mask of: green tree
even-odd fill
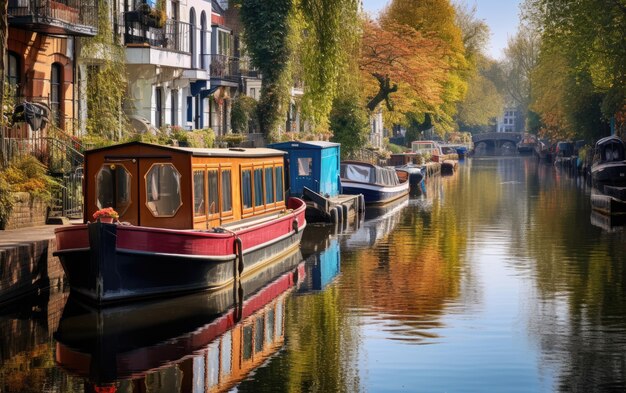
[[[367,114],[364,108],[360,105],[358,97],[350,96],[342,96],[336,98],[333,104],[333,108],[330,115],[330,128],[333,133],[332,141],[341,143],[341,152],[344,157],[361,148],[367,143],[367,138],[369,130],[369,122]]]
[[[486,64],[490,60],[484,59],[479,67],[470,77],[468,83],[468,91],[463,101],[458,104],[458,112],[456,116],[457,122],[461,131],[475,131],[480,130],[485,131],[491,126],[495,124],[495,118],[502,113],[503,105],[503,98],[491,80],[486,77],[482,72]]]
[[[246,133],[254,131],[258,128],[258,119],[256,115],[257,101],[251,97],[243,95],[241,95],[233,100],[231,112],[231,125],[235,133]]]
[[[102,136],[112,141],[122,139],[127,131],[128,121],[122,109],[127,95],[127,84],[124,47],[120,45],[111,28],[110,15],[110,1],[104,0],[99,2],[98,17],[98,33],[95,37],[82,39],[81,57],[99,60],[98,65],[88,66],[87,100],[88,114],[86,128],[89,134]]]
[[[244,38],[247,50],[251,57],[253,63],[263,75],[261,95],[257,110],[259,121],[260,131],[271,141],[278,139],[278,127],[285,119],[289,97],[289,89],[292,81],[290,73],[293,53],[295,16],[296,10],[294,0],[240,0],[240,17],[245,31]]]
[[[393,0],[381,16],[380,20],[383,27],[398,23],[411,27],[422,34],[439,39],[442,43],[443,59],[446,65],[444,69],[445,77],[441,83],[440,102],[436,105],[430,106],[427,111],[429,116],[440,134],[455,127],[453,117],[456,112],[456,104],[464,97],[467,87],[467,79],[468,63],[465,57],[465,51],[461,29],[457,24],[455,11],[449,0],[429,0],[417,2],[410,0]]]
[[[554,47],[562,47],[573,67],[579,71],[585,70],[591,79],[592,85],[595,91],[602,94],[601,108],[605,118],[611,118],[626,106],[626,47],[624,39],[624,31],[626,31],[626,5],[623,0],[580,0],[576,1],[560,0],[525,0],[525,16],[540,28],[544,38]]]
[[[302,106],[305,117],[323,131],[328,128],[328,117],[331,110],[333,101],[337,93],[339,74],[348,70],[349,55],[354,44],[359,35],[360,22],[358,16],[358,5],[356,0],[337,0],[333,1],[319,0],[300,0],[299,8],[302,15],[303,31],[303,44],[298,52],[303,70],[303,78],[305,90],[302,100]]]
[[[510,98],[519,110],[521,119],[525,119],[532,99],[533,92],[532,73],[538,62],[541,37],[533,26],[521,25],[514,37],[510,38],[505,49],[505,58],[502,63],[503,79],[503,85],[506,97]]]

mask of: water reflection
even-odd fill
[[[402,211],[409,205],[409,197],[407,196],[384,206],[376,207],[367,207],[365,214],[365,220],[356,231],[348,235],[344,242],[346,249],[355,248],[360,248],[372,246],[378,241],[391,233],[400,220]]]
[[[306,279],[300,286],[298,292],[303,293],[323,290],[336,279],[340,272],[340,249],[338,237],[338,227],[334,225],[309,225],[305,230],[301,244],[301,249],[302,253],[306,258]]]
[[[142,391],[142,385],[152,392],[209,391],[222,391],[231,387],[275,353],[284,343],[284,329],[285,301],[288,294],[305,276],[301,253],[297,251],[240,282],[241,288],[228,288],[215,292],[193,294],[176,298],[96,309],[92,309],[78,298],[70,297],[66,305],[55,337],[57,341],[56,360],[62,368],[87,380],[86,391],[96,391],[113,387],[118,392]]]
[[[157,329],[140,329],[142,310],[121,318],[117,336],[87,333],[95,329],[69,333],[69,329],[78,327],[70,305],[58,331],[59,344],[58,359],[63,360],[63,345],[76,353],[87,342],[99,364],[115,364],[115,368],[90,367],[81,373],[92,382],[113,380],[118,391],[207,391],[230,388],[239,392],[355,392],[359,391],[474,392],[604,392],[626,390],[626,257],[626,233],[613,218],[598,217],[591,211],[590,190],[583,182],[532,158],[473,158],[460,166],[456,175],[431,182],[426,195],[404,201],[387,212],[369,216],[357,229],[309,225],[303,235],[301,251],[307,263],[298,265],[299,296],[289,296],[295,285],[295,275],[287,272],[288,288],[277,288],[271,301],[259,301],[259,311],[218,335],[211,324],[219,320],[234,324],[233,291],[224,296],[227,309],[222,315],[203,300],[189,302],[187,316],[169,325],[167,319],[186,312],[179,305],[164,309]],[[21,345],[3,337],[2,391],[42,391],[42,386],[53,386],[50,391],[84,391],[82,379],[55,370],[49,329],[56,329],[52,297],[19,310],[3,313],[2,329],[22,337]],[[84,319],[104,332],[118,316],[97,314]],[[98,340],[124,349],[112,357]],[[145,353],[141,364],[128,361],[136,353]],[[167,348],[167,359],[148,348]],[[266,321],[284,321],[272,330]],[[127,331],[138,337],[124,340]],[[119,375],[129,375],[128,379],[118,382]],[[264,348],[256,347],[263,336]]]
[[[10,304],[0,307],[0,392],[41,392],[43,386],[55,387],[59,392],[73,385],[65,378],[60,378],[54,374],[54,344],[51,336],[58,323],[67,294],[55,288],[21,298]]]

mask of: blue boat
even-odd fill
[[[365,162],[353,161],[342,161],[340,174],[342,187],[342,192],[348,194],[363,194],[366,205],[380,205],[389,203],[406,195],[409,193],[409,173],[406,171],[389,167],[382,167]]]
[[[353,217],[364,210],[361,202],[362,197],[355,195],[344,195],[340,194],[341,189],[339,172],[340,152],[340,144],[326,141],[288,141],[269,145],[271,148],[287,152],[285,159],[287,192],[289,196],[297,195],[307,203],[306,216],[307,222],[328,222],[335,223],[348,221],[349,217]]]

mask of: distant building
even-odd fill
[[[506,106],[503,111],[502,115],[497,118],[497,132],[518,132],[523,131],[517,129],[518,120],[519,112],[517,108],[513,106]]]
[[[384,134],[382,109],[379,106],[376,111],[370,115],[370,128],[369,141],[372,146],[376,148],[383,148],[383,140]]]

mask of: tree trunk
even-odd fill
[[[367,106],[370,111],[374,111],[377,105],[384,100],[387,104],[388,110],[393,110],[393,107],[390,101],[390,94],[398,90],[397,84],[391,85],[390,79],[388,75],[383,76],[383,75],[374,72],[373,76],[378,80],[379,86],[379,92],[369,102]]]
[[[1,55],[0,64],[0,111],[2,111],[1,115],[4,116],[4,97],[6,74],[5,76],[6,64],[7,43],[8,29],[8,0],[0,0],[0,57]],[[3,117],[0,122],[2,126],[6,125]]]

